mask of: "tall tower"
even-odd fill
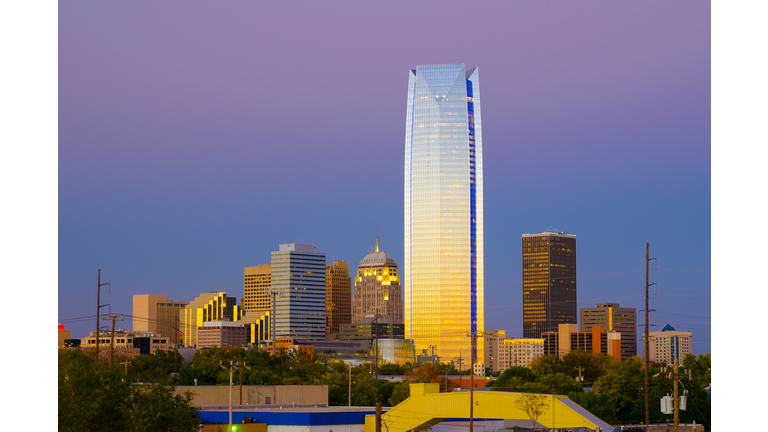
[[[317,340],[326,340],[325,329],[326,322],[325,310],[326,306],[325,293],[326,289],[325,278],[325,253],[316,253],[314,245],[290,243],[278,245],[280,250],[271,252],[271,289],[277,291],[275,303],[275,338],[287,338]]]
[[[405,145],[405,182],[404,201],[405,251],[402,278],[404,289],[406,338],[413,339],[417,353],[435,346],[435,353],[446,361],[472,358],[470,334],[478,334],[475,353],[477,362],[483,363],[484,306],[483,301],[483,175],[479,80],[477,67],[465,71],[464,64],[420,66],[409,71]]]
[[[542,332],[558,332],[558,324],[577,324],[576,239],[575,235],[560,233],[546,232],[537,234],[522,234],[523,276],[523,338],[541,338]]]
[[[334,261],[333,264],[325,267],[326,289],[326,322],[325,326],[326,338],[330,340],[338,340],[339,328],[340,324],[348,324],[352,322],[351,315],[351,279],[349,272],[348,263],[345,261]]]
[[[363,316],[375,314],[390,316],[393,324],[403,324],[403,310],[402,291],[396,262],[385,252],[379,250],[379,242],[377,237],[375,251],[370,253],[359,263],[353,291],[352,323],[363,323]]]

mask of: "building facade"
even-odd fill
[[[496,374],[503,369],[500,364],[502,352],[503,342],[505,339],[505,330],[486,330],[483,334],[483,338],[485,358],[485,363],[487,368],[490,369],[491,373]]]
[[[596,307],[580,309],[580,328],[581,332],[590,332],[593,326],[600,326],[608,331],[617,331],[622,334],[621,343],[621,357],[622,361],[629,359],[637,354],[637,333],[636,312],[636,308],[622,308],[618,303],[599,303]]]
[[[375,251],[370,253],[359,263],[353,291],[352,318],[351,323],[361,323],[365,316],[373,314],[387,315],[393,319],[393,323],[400,324],[404,323],[403,313],[404,309],[400,279],[396,262],[385,252],[379,251],[379,242],[377,237]]]
[[[129,357],[134,357],[143,354],[155,354],[158,349],[166,351],[173,351],[176,347],[169,339],[155,333],[150,332],[132,331],[124,329],[115,330],[114,339],[114,354]],[[107,332],[101,331],[99,336],[99,359],[109,359],[110,355],[112,336],[111,332]],[[96,340],[96,332],[90,332],[88,336],[80,339],[80,348],[87,351],[95,348]]]
[[[281,338],[316,340],[323,340],[327,337],[325,333],[326,319],[325,312],[326,306],[325,259],[325,253],[316,253],[314,245],[290,243],[279,245],[279,251],[273,251],[271,255],[272,289],[277,291],[274,321],[275,326],[274,337]]]
[[[138,331],[154,333],[165,337],[169,339],[171,344],[178,345],[182,343],[181,319],[183,310],[188,304],[188,302],[182,302],[168,301],[167,295],[133,295],[133,330]]]
[[[500,371],[515,366],[528,367],[533,359],[544,354],[544,339],[524,338],[510,338],[505,340],[504,338],[499,356]]]
[[[209,293],[203,293],[185,307],[182,312],[182,320],[183,345],[188,348],[196,348],[198,341],[198,329],[204,326],[205,322],[220,320],[238,321],[241,315],[235,297],[228,297],[226,292],[213,292]]]
[[[369,349],[375,339],[404,339],[404,324],[395,324],[393,318],[386,316],[377,316],[370,315],[363,318],[361,323],[342,324],[340,327],[339,338],[340,341],[357,341],[361,342],[362,349]]]
[[[325,270],[326,296],[326,337],[331,340],[338,340],[339,326],[345,324],[352,322],[351,305],[351,279],[347,262],[343,261],[334,261],[332,265],[326,266]]]
[[[557,332],[559,324],[577,324],[576,236],[570,234],[546,232],[537,234],[523,234],[522,239],[523,307],[523,338],[540,338],[543,332]]]
[[[225,321],[218,321],[212,321],[204,322],[202,327],[198,328],[198,348],[215,348],[244,347],[249,343],[250,329],[244,326],[239,322]]]
[[[404,235],[404,270],[401,276],[403,282],[406,338],[414,340],[416,353],[433,345],[441,359],[448,361],[461,357],[483,363],[483,340],[474,345],[468,334],[481,335],[484,329],[484,296],[483,186],[482,134],[478,67],[466,70],[464,64],[419,66],[409,72],[405,144]]]
[[[258,265],[260,266],[244,267],[244,296],[241,302],[241,308],[245,311],[269,311],[271,308],[271,296],[270,292],[271,286],[271,264]]]
[[[676,358],[681,363],[686,355],[692,353],[692,332],[678,331],[668,324],[659,332],[650,332],[649,349],[649,361],[654,362],[664,362],[671,366]],[[645,340],[645,333],[643,333],[643,344]]]
[[[621,361],[621,333],[614,331],[606,331],[600,326],[593,326],[590,332],[579,332],[576,324],[560,324],[557,332],[546,332],[541,334],[544,341],[544,355],[556,355],[563,356],[574,350],[578,349],[596,354],[605,354],[614,357],[616,360]]]

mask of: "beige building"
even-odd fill
[[[198,341],[198,329],[202,327],[205,322],[220,320],[239,321],[241,316],[235,297],[227,297],[226,292],[212,292],[210,293],[203,293],[185,307],[182,312],[182,321],[183,345],[188,348],[193,348],[197,347]]]
[[[133,295],[133,331],[155,333],[169,339],[171,344],[181,344],[181,312],[189,302],[180,302],[168,301],[166,295],[156,295],[144,294],[144,295]]]
[[[377,236],[375,252],[371,252],[359,263],[353,292],[352,323],[361,323],[364,316],[377,314],[390,316],[395,324],[404,324],[404,314],[401,285],[396,262],[387,253],[379,251],[379,242]]]
[[[198,329],[198,348],[213,348],[244,347],[249,343],[250,327],[244,327],[241,322],[223,321],[209,321],[203,323],[202,327]]]
[[[602,326],[592,326],[591,332],[579,332],[576,324],[559,324],[557,332],[545,332],[541,334],[544,341],[544,354],[556,354],[562,357],[571,351],[578,349],[596,354],[606,354],[615,358],[616,360],[621,361],[621,333],[616,331],[605,331]]]
[[[243,392],[242,396],[243,405],[309,405],[328,406],[328,385],[243,385]],[[192,404],[196,406],[229,406],[229,385],[199,385],[197,386],[175,386],[175,395],[184,395],[187,390],[193,393],[193,399]],[[233,404],[240,405],[239,386],[233,386],[232,393]]]
[[[343,261],[334,261],[332,265],[326,267],[326,276],[325,280],[326,284],[326,339],[331,340],[338,340],[339,326],[342,324],[347,324],[352,322],[351,311],[351,279],[347,262]]]
[[[115,355],[121,355],[130,357],[134,357],[143,354],[155,354],[158,349],[166,351],[173,351],[177,346],[169,342],[169,338],[150,332],[144,332],[132,331],[125,329],[115,330],[114,341],[114,351]],[[110,355],[111,332],[101,331],[99,341],[99,359],[108,359]],[[91,332],[88,336],[80,339],[81,343],[80,347],[84,350],[91,350],[95,348],[96,340],[96,332]]]
[[[65,346],[65,342],[66,340],[71,338],[71,331],[66,330],[64,329],[64,325],[58,325],[58,345],[59,347],[63,347]]]
[[[692,332],[678,331],[668,324],[659,332],[650,332],[649,349],[649,361],[654,362],[665,362],[669,365],[673,364],[676,357],[680,363],[684,359],[686,355],[692,353]],[[643,333],[643,344],[645,340],[645,333]]]
[[[483,334],[483,338],[485,357],[485,366],[490,369],[493,374],[495,374],[502,370],[500,359],[502,352],[503,342],[505,338],[505,330],[485,330]]]
[[[513,338],[503,339],[499,355],[499,369],[504,370],[514,366],[528,367],[533,359],[544,354],[544,339],[530,338],[523,338],[515,339]]]
[[[580,309],[580,332],[590,332],[593,326],[600,326],[608,331],[617,331],[622,334],[621,343],[621,361],[629,359],[637,354],[637,335],[636,308],[630,308],[622,307],[617,303],[599,303],[596,307]]]
[[[241,302],[242,309],[246,311],[269,311],[271,308],[271,297],[270,293],[271,285],[271,263],[257,266],[244,268],[244,296]]]

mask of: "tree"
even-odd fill
[[[59,377],[58,381],[59,431],[98,431],[109,430],[139,432],[160,430],[175,432],[196,432],[199,421],[196,408],[192,404],[192,395],[188,393],[184,396],[174,395],[173,387],[158,384],[144,385],[136,385],[125,375],[123,367],[119,365],[111,367],[88,356],[78,349],[64,349],[59,351]]]
[[[568,373],[566,370],[562,360],[557,354],[549,354],[536,357],[530,362],[529,367],[530,370],[539,377],[559,373]]]
[[[535,428],[537,423],[537,419],[543,414],[545,413],[549,406],[549,403],[546,396],[539,394],[526,393],[520,395],[515,402],[515,406],[526,414],[532,422],[532,427]]]

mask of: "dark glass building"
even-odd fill
[[[541,338],[543,332],[558,332],[558,324],[577,324],[576,241],[575,235],[560,233],[545,232],[537,234],[526,234],[522,235],[523,267],[523,338]]]

